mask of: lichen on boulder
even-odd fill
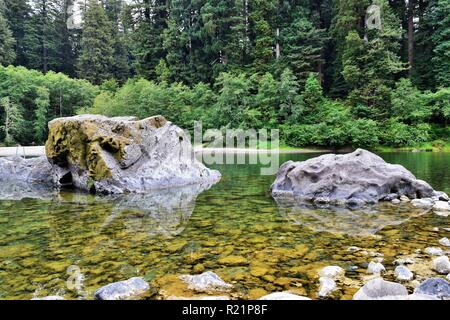
[[[185,185],[204,182],[211,183],[220,179],[220,173],[209,169],[196,160],[189,139],[184,131],[161,116],[156,116],[141,120],[131,117],[120,117],[110,118],[98,115],[81,115],[67,118],[59,118],[49,122],[49,135],[45,146],[47,158],[53,167],[54,183],[58,186],[71,186],[77,189],[98,193],[113,193],[144,192],[151,189]]]

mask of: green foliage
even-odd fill
[[[422,94],[418,89],[414,87],[409,79],[401,79],[396,85],[395,91],[393,89],[391,98],[392,104],[392,111],[391,115],[400,119],[401,121],[409,123],[420,123],[426,121],[431,117],[432,111],[425,103],[425,100]]]
[[[433,36],[434,48],[434,56],[432,60],[435,68],[437,84],[440,87],[446,87],[450,86],[450,0],[437,0],[437,4],[435,10],[435,20],[436,30]]]
[[[16,55],[14,49],[15,40],[11,31],[5,18],[4,13],[3,3],[0,1],[0,65],[8,65],[12,63],[15,59]]]
[[[95,84],[98,84],[113,77],[113,65],[115,64],[114,55],[114,41],[111,32],[111,23],[108,18],[104,9],[97,0],[90,0],[86,9],[84,17],[84,25],[82,37],[80,45],[81,49],[80,55],[77,62],[78,75],[82,78],[86,79]]]
[[[91,106],[95,97],[98,93],[98,89],[85,80],[78,80],[72,79],[60,73],[50,72],[46,74],[36,71],[26,69],[22,67],[0,67],[0,98],[7,98],[12,106],[16,106],[22,115],[23,121],[20,121],[21,125],[19,132],[14,135],[14,140],[22,144],[41,143],[46,139],[47,122],[57,117],[73,115],[80,108]],[[0,110],[0,117],[5,122],[5,110]]]
[[[14,103],[8,97],[4,97],[0,99],[0,106],[3,110],[4,114],[4,124],[0,128],[4,133],[4,141],[5,145],[9,146],[18,141],[24,121],[21,110],[20,110],[19,106]]]

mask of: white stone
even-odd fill
[[[369,273],[376,274],[381,274],[381,273],[386,271],[385,267],[380,263],[378,262],[371,261],[368,266],[367,272]]]
[[[447,237],[443,237],[445,238],[441,238],[439,241],[439,245],[440,244],[444,246],[450,246],[450,241]]]
[[[446,278],[448,278],[446,279],[450,281],[450,273],[449,273]]]
[[[450,211],[434,211],[435,214],[439,216],[446,217],[448,217],[450,215]]]
[[[208,271],[198,275],[181,275],[179,278],[183,281],[188,284],[188,289],[202,292],[221,291],[230,291],[233,286],[225,282],[216,274],[210,271]]]
[[[442,249],[437,247],[426,247],[424,251],[426,254],[431,255],[442,256],[444,253]]]
[[[403,202],[410,202],[410,200],[407,196],[403,195],[401,196],[400,197],[400,201]]]
[[[441,256],[434,259],[433,258],[432,266],[433,270],[434,270],[441,274],[446,274],[450,273],[450,262],[448,257],[446,256]]]
[[[395,204],[399,204],[402,202],[398,199],[394,199],[390,201],[392,202],[390,203]]]
[[[342,279],[345,275],[345,270],[342,268],[338,266],[328,266],[321,269],[319,273],[320,277],[324,277],[336,280]]]
[[[264,296],[258,299],[261,300],[311,300],[310,298],[294,294],[293,294],[289,292],[276,292]]]
[[[320,283],[318,295],[321,299],[322,298],[329,296],[333,291],[337,290],[337,286],[335,281],[332,279],[325,277],[320,277],[319,280]]]
[[[450,211],[450,206],[448,202],[444,201],[436,201],[433,207],[433,210],[438,211]]]
[[[413,279],[414,278],[414,274],[406,267],[402,265],[396,267],[395,270],[396,279],[402,281],[409,281]]]

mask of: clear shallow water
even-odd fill
[[[65,192],[58,195],[43,195],[42,199],[0,200],[0,299],[29,299],[35,296],[62,294],[68,299],[91,298],[94,291],[101,286],[135,276],[142,276],[152,284],[155,294],[146,298],[161,299],[169,295],[189,296],[196,294],[186,289],[178,279],[178,275],[214,271],[236,288],[229,294],[234,298],[252,299],[271,292],[289,290],[315,298],[318,285],[317,270],[326,265],[335,264],[347,269],[346,278],[335,298],[349,299],[365,279],[367,263],[382,253],[388,271],[386,278],[393,277],[393,259],[403,256],[413,256],[429,265],[429,256],[415,252],[428,246],[438,246],[439,239],[450,234],[441,228],[450,228],[450,218],[404,206],[382,205],[362,211],[331,212],[326,210],[301,210],[277,204],[267,192],[275,177],[260,175],[259,165],[217,165],[223,176],[221,182],[202,192],[202,187],[165,190],[146,196],[130,196],[123,198],[102,198]],[[386,153],[381,156],[389,162],[403,164],[419,178],[428,181],[435,189],[450,192],[450,154],[426,153]],[[303,160],[317,155],[311,154],[282,154],[280,164],[288,160]],[[434,274],[419,263],[415,271],[418,279]],[[363,249],[357,252],[346,251],[349,246],[357,246]]]

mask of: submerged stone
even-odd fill
[[[319,288],[318,295],[320,298],[324,298],[330,296],[337,288],[336,282],[332,279],[325,277],[320,277],[319,280],[320,284]]]
[[[441,274],[446,274],[450,273],[450,262],[448,257],[446,256],[441,256],[434,259],[433,258],[432,266],[433,270],[434,270]]]
[[[418,294],[428,295],[435,296],[440,299],[445,298],[450,298],[450,283],[447,281],[441,278],[431,278],[424,281],[415,289],[415,293]]]
[[[329,279],[337,280],[342,279],[345,275],[345,270],[342,268],[338,266],[327,266],[319,271],[319,275],[322,277],[331,278]]]
[[[382,298],[397,296],[408,296],[408,292],[406,288],[402,285],[397,283],[386,281],[381,278],[376,278],[368,282],[361,288],[357,291],[353,297],[353,300],[376,300]]]
[[[414,278],[414,274],[406,267],[402,265],[395,267],[395,271],[396,279],[402,281],[409,281],[413,279]]]
[[[130,300],[139,298],[139,296],[149,291],[150,287],[148,283],[141,278],[137,277],[134,277],[127,280],[113,283],[102,287],[95,292],[94,298],[98,300]]]
[[[232,285],[227,283],[221,279],[218,275],[210,271],[208,271],[198,275],[181,275],[180,278],[183,281],[188,285],[188,289],[203,292],[207,292],[220,291],[225,292],[230,291],[233,287]]]

